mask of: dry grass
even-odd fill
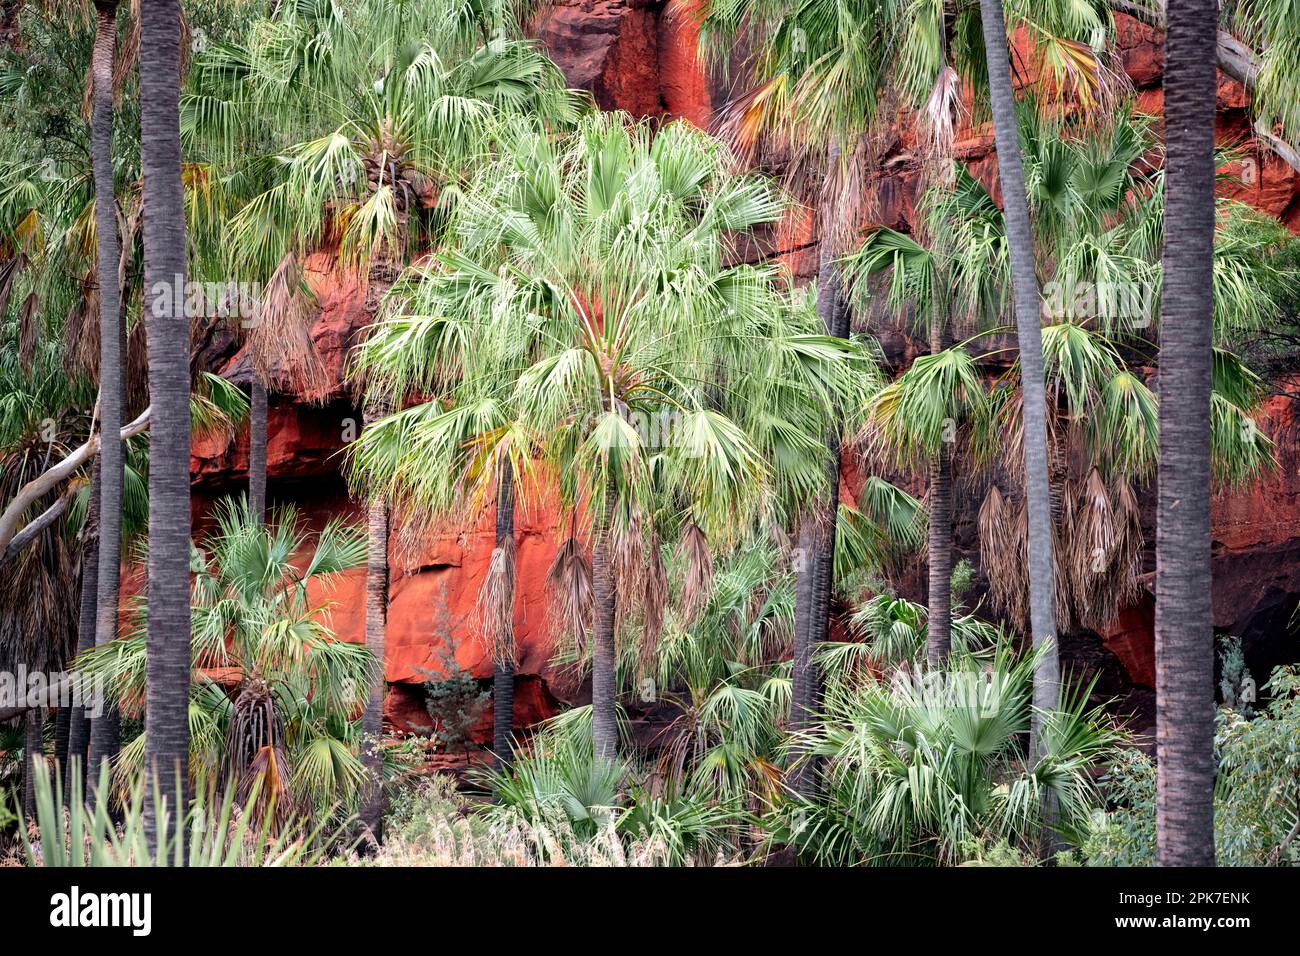
[[[667,849],[654,842],[637,841],[627,847],[610,825],[589,842],[577,839],[563,818],[537,826],[518,819],[508,823],[488,821],[477,815],[449,777],[434,776],[398,796],[388,819],[384,846],[372,858],[350,856],[336,860],[334,865],[363,865],[385,867],[435,866],[442,867],[652,867],[669,865]]]

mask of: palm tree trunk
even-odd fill
[[[794,551],[794,649],[790,687],[790,734],[797,735],[814,725],[816,669],[813,662],[815,608],[816,581],[816,550],[818,546],[818,530],[815,526],[815,518],[803,519]],[[792,753],[793,761],[785,775],[785,782],[792,792],[804,797],[810,796],[813,774],[796,745]]]
[[[63,768],[67,767],[70,728],[71,724],[71,708],[67,706],[59,706],[55,719],[54,754],[56,767],[60,768],[60,772],[65,772]]]
[[[515,668],[512,658],[498,652],[494,657],[493,700],[493,738],[494,764],[497,769],[507,767],[512,761],[513,749]],[[514,532],[514,487],[512,466],[507,464],[501,478],[497,502],[495,536],[496,546],[502,548],[502,543],[508,540],[513,544]],[[512,610],[514,605],[513,585],[508,603]],[[512,574],[508,577],[513,582],[516,576]],[[513,632],[513,621],[508,624]],[[513,633],[510,643],[513,649]]]
[[[927,635],[927,659],[930,667],[943,667],[951,651],[951,580],[953,561],[953,504],[951,470],[951,452],[946,442],[938,455],[930,464],[928,504],[929,508],[928,558],[929,569]]]
[[[837,423],[825,436],[829,454],[827,468],[827,497],[820,505],[821,515],[806,517],[800,527],[796,555],[796,615],[792,670],[792,697],[790,728],[793,733],[808,729],[818,706],[820,681],[813,655],[814,648],[827,639],[831,597],[834,585],[834,559],[837,523],[841,452]],[[848,337],[850,313],[842,296],[832,250],[832,209],[827,205],[822,214],[822,237],[819,259],[817,311],[829,336]],[[795,793],[808,796],[813,779],[812,767],[797,758],[787,777],[787,783]],[[827,168],[839,158],[839,148],[832,147]]]
[[[28,711],[25,717],[24,764],[22,799],[23,814],[26,820],[35,820],[35,779],[34,769],[38,760],[42,759],[44,708],[36,707]]]
[[[829,453],[827,464],[827,493],[821,519],[815,527],[814,547],[815,571],[810,634],[813,648],[828,640],[831,599],[834,591],[834,570],[842,451],[840,437],[840,425],[838,420],[825,436]],[[845,339],[849,331],[849,309],[840,290],[838,278],[832,268],[827,277],[830,296],[824,317],[828,334]],[[809,683],[814,707],[818,706],[820,695],[820,677],[814,665]]]
[[[604,515],[594,535],[592,555],[592,581],[594,608],[594,630],[592,642],[592,706],[593,752],[598,760],[613,763],[617,758],[618,744],[616,710],[617,688],[615,633],[616,603],[617,597],[613,572],[610,533],[615,494],[612,483],[607,489]]]
[[[190,646],[189,553],[190,533],[190,330],[185,312],[186,234],[178,110],[181,61],[179,0],[154,0],[142,14],[140,33],[141,138],[144,247],[149,386],[152,409],[150,448],[146,726],[146,769],[157,776],[158,790],[173,821],[184,811],[188,781]],[[146,786],[146,822],[151,846],[156,845],[160,807],[154,805],[153,786]]]
[[[94,647],[95,637],[98,561],[98,533],[100,482],[99,459],[98,455],[93,463],[89,501],[84,524],[81,533],[81,602],[78,632],[77,655]],[[65,762],[62,767],[66,803],[84,798],[84,776],[90,733],[90,722],[83,706],[73,706],[70,714],[68,748]],[[79,795],[72,792],[73,766],[79,769],[83,788]]]
[[[373,656],[376,668],[362,720],[364,742],[363,761],[370,777],[362,806],[361,823],[368,829],[376,844],[383,842],[382,824],[384,809],[382,782],[382,750],[383,710],[386,687],[385,648],[389,577],[388,553],[389,511],[387,504],[381,497],[370,498],[367,505],[368,547],[366,586],[365,627],[366,646]],[[363,411],[363,428],[387,414],[387,403],[379,399],[369,399]]]
[[[927,660],[932,668],[945,665],[951,649],[951,582],[953,555],[952,447],[946,433],[940,452],[930,464],[929,475],[928,587]],[[943,317],[935,317],[931,323],[929,333],[931,353],[937,354],[948,347],[947,323]],[[955,438],[955,422],[949,433]]]
[[[1055,638],[1054,573],[1045,414],[1045,385],[1041,338],[1040,309],[1032,228],[1029,217],[1007,43],[1001,0],[981,0],[982,28],[984,38],[999,171],[1010,258],[1021,367],[1028,540],[1028,569],[1030,584],[1030,623],[1033,647],[1040,652],[1034,676],[1033,703],[1041,712],[1055,709],[1059,700],[1059,666]],[[1036,762],[1041,754],[1041,736],[1037,714],[1031,734],[1031,759]]]
[[[1165,44],[1166,169],[1162,307],[1159,365],[1159,446],[1155,638],[1157,674],[1157,864],[1164,866],[1211,866],[1215,864],[1213,793],[1215,775],[1209,495],[1210,487],[1210,404],[1212,356],[1212,270],[1215,221],[1214,160],[1216,3],[1212,0],[1169,0]]]
[[[266,386],[255,372],[252,379],[251,394],[249,458],[249,501],[250,513],[259,525],[265,522],[266,508],[268,404]]]
[[[92,125],[92,159],[94,176],[98,272],[100,292],[100,427],[103,435],[120,433],[124,409],[123,338],[118,280],[120,249],[112,158],[113,114],[113,75],[116,35],[117,0],[96,0],[96,30],[92,63],[93,114]],[[107,441],[101,445],[99,463],[101,480],[95,640],[98,647],[117,639],[120,580],[122,504],[124,476],[124,448],[120,441]],[[97,779],[101,762],[115,758],[119,744],[119,716],[116,707],[107,706],[92,723],[86,778]]]

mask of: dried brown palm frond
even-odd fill
[[[66,316],[63,331],[63,362],[65,370],[72,376],[83,375],[93,380],[97,380],[100,354],[100,300],[98,284],[93,275],[87,275],[82,284],[82,294],[75,299]]]
[[[1112,481],[1112,497],[1116,530],[1113,563],[1114,570],[1112,587],[1114,594],[1116,613],[1137,603],[1141,591],[1140,582],[1142,556],[1145,544],[1142,531],[1140,509],[1136,494],[1128,477],[1124,475],[1117,475]]]
[[[945,65],[940,71],[933,88],[918,118],[919,136],[927,167],[939,167],[945,182],[951,180],[953,165],[949,160],[952,155],[952,145],[958,128],[966,113],[962,95],[962,83],[955,69]]]
[[[1075,609],[1077,605],[1075,587],[1076,580],[1072,573],[1072,567],[1069,559],[1070,545],[1075,535],[1075,525],[1078,519],[1079,490],[1073,479],[1063,478],[1054,482],[1050,478],[1052,471],[1049,462],[1049,497],[1052,515],[1054,586],[1055,619],[1059,625],[1076,619]],[[1026,594],[1028,589],[1028,580],[1026,575]],[[1049,457],[1053,449],[1049,445]]]
[[[1068,597],[1068,605],[1061,612],[1061,622],[1097,630],[1112,622],[1118,613],[1136,601],[1140,590],[1138,582],[1143,544],[1138,503],[1130,483],[1123,477],[1117,477],[1108,485],[1094,468],[1081,484],[1067,483],[1059,521],[1057,550],[1063,557],[1063,567],[1058,569],[1058,591]]]
[[[547,582],[550,593],[549,612],[552,629],[558,636],[570,638],[575,642],[579,658],[585,657],[585,642],[591,619],[593,599],[591,565],[575,537],[570,536],[560,545],[548,574]]]
[[[1115,520],[1109,490],[1095,467],[1078,487],[1069,487],[1071,520],[1068,537],[1062,534],[1063,559],[1068,566],[1069,587],[1076,615],[1080,622],[1090,622],[1104,616],[1108,605],[1113,609],[1110,591],[1110,572],[1116,537]]]
[[[149,404],[147,323],[138,318],[128,329],[125,348],[126,390],[124,420],[132,420],[144,411]]]
[[[227,730],[226,777],[235,784],[238,800],[246,803],[256,793],[250,808],[260,824],[268,820],[276,831],[294,815],[295,803],[289,785],[291,774],[284,747],[284,733],[269,684],[253,675],[245,681],[234,702]]]
[[[639,593],[644,572],[644,543],[642,539],[642,522],[634,516],[626,522],[616,522],[609,532],[609,556],[612,563],[615,584],[618,595],[631,597]],[[620,610],[625,602],[619,602]]]
[[[61,670],[71,658],[75,646],[78,605],[67,597],[75,592],[78,572],[74,541],[56,523],[47,528],[5,566],[5,587],[0,594],[0,670],[14,671],[19,664],[33,671]],[[21,481],[32,472],[21,464],[38,466],[41,462],[33,456],[16,454],[0,462],[0,475],[13,475]],[[53,501],[53,496],[33,506],[32,514],[43,510]],[[23,456],[26,462],[16,462]]]
[[[663,627],[665,612],[669,598],[669,588],[666,569],[662,557],[662,546],[657,534],[651,531],[645,544],[645,557],[638,598],[641,606],[643,630],[640,645],[640,661],[642,673],[652,673],[653,664],[657,660],[658,644]]]
[[[27,258],[22,252],[0,264],[0,316],[7,315],[16,279],[27,263]]]
[[[675,556],[685,567],[680,605],[682,613],[683,624],[689,624],[695,620],[707,604],[711,595],[713,580],[713,568],[712,553],[706,535],[699,525],[692,522],[684,530],[677,546]]]
[[[118,44],[117,56],[114,68],[113,85],[115,96],[119,96],[129,77],[138,64],[140,37],[139,0],[131,0],[127,31]],[[188,51],[189,37],[182,37],[183,56]],[[182,24],[185,19],[182,12]],[[183,30],[189,31],[184,25]]]
[[[255,319],[244,332],[254,372],[266,383],[272,383],[306,401],[319,402],[325,398],[330,388],[329,376],[310,333],[313,319],[312,296],[306,286],[295,255],[291,251],[281,261],[265,287]]]
[[[996,447],[1000,453],[998,463],[1002,473],[1015,490],[1019,491],[1022,485],[1025,465],[1023,435],[1023,396],[1017,386],[998,407],[996,424],[999,434]],[[1048,449],[1062,447],[1063,436],[1057,408],[1049,395],[1045,417]]]
[[[289,783],[291,772],[284,748],[276,746],[264,746],[257,751],[237,785],[239,798],[249,810],[259,827],[269,823],[270,834],[279,834],[298,814],[296,804]]]
[[[1006,499],[996,484],[991,484],[978,513],[978,535],[981,564],[989,580],[991,600],[995,608],[1004,614],[1018,626],[1022,626],[1027,614],[1027,596],[1023,570],[1026,558],[1027,538],[1020,533],[1023,522],[1024,507]]]
[[[838,160],[828,157],[827,175],[822,177],[817,206],[818,232],[824,242],[829,238],[831,254],[839,255],[850,251],[859,240],[861,223],[875,221],[877,211],[874,203],[876,192],[871,186],[871,173],[875,163],[871,140],[864,136],[858,139],[852,149],[840,153]]]
[[[22,303],[19,313],[19,334],[18,353],[19,367],[27,374],[31,374],[36,351],[39,297],[33,290]]]
[[[491,649],[494,662],[502,666],[513,668],[517,665],[517,652],[513,624],[516,586],[516,548],[513,536],[503,536],[491,554],[487,572],[479,594],[478,607],[486,645]]]

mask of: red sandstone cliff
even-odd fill
[[[725,97],[694,57],[695,33],[689,23],[667,19],[662,4],[648,0],[566,0],[539,10],[534,30],[574,86],[590,90],[601,107],[650,116],[681,117],[704,126]],[[1279,471],[1248,491],[1215,497],[1215,625],[1237,633],[1257,632],[1262,643],[1280,641],[1277,615],[1289,615],[1300,586],[1300,478],[1297,474],[1297,419],[1294,399],[1280,395],[1268,400],[1268,430],[1279,443]],[[417,554],[406,554],[395,541],[385,671],[390,682],[389,717],[401,728],[425,722],[420,685],[426,670],[436,670],[440,641],[435,625],[444,600],[454,634],[456,660],[480,678],[491,677],[491,663],[476,635],[476,600],[493,542],[486,516],[476,527],[450,530]],[[317,525],[334,513],[358,513],[339,475],[339,454],[361,420],[342,385],[346,352],[366,320],[361,289],[332,271],[327,255],[311,257],[307,270],[321,310],[312,333],[336,380],[326,406],[305,406],[277,396],[270,410],[268,461],[272,498],[296,502]],[[554,711],[546,638],[544,582],[556,539],[553,517],[545,513],[519,515],[519,597],[515,623],[522,656],[515,704],[521,726]],[[1219,85],[1220,141],[1245,143],[1240,183],[1229,187],[1231,194],[1283,219],[1294,230],[1300,231],[1300,180],[1292,170],[1249,142],[1244,92],[1226,78]],[[241,491],[246,481],[247,437],[226,446],[211,440],[195,441],[192,460],[197,525],[214,497]],[[1123,65],[1137,90],[1140,106],[1158,116],[1162,103],[1162,49],[1154,30],[1120,17],[1119,36]],[[915,196],[915,175],[905,123],[880,165],[876,191],[878,221],[906,228]],[[1116,655],[1130,684],[1154,683],[1150,603],[1126,611],[1104,637],[1105,653]],[[362,640],[364,570],[344,576],[333,593],[332,625],[344,638]],[[240,382],[248,368],[229,336],[216,330],[202,351],[207,364]],[[992,181],[996,171],[990,132],[969,129],[957,144],[959,154]],[[815,238],[806,226],[796,228],[788,257],[797,274],[809,275],[816,263]],[[847,494],[860,486],[849,473]]]

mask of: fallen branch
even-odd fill
[[[71,476],[99,452],[101,437],[96,432],[61,461],[22,487],[0,516],[0,552],[7,553],[9,546],[18,532],[18,523],[24,513],[35,503]],[[140,416],[121,429],[119,441],[124,441],[146,430],[149,425],[150,409],[146,408]]]
[[[1217,32],[1216,55],[1218,70],[1239,83],[1253,99],[1261,63],[1254,50],[1224,30]],[[1114,11],[1125,14],[1149,26],[1163,31],[1165,27],[1165,10],[1163,0],[1109,0],[1109,5]],[[1263,121],[1255,123],[1256,136],[1293,169],[1300,173],[1300,149],[1277,136]]]
[[[22,550],[64,513],[76,495],[76,487],[72,486],[48,508],[15,535],[0,555],[0,566],[16,558]]]

